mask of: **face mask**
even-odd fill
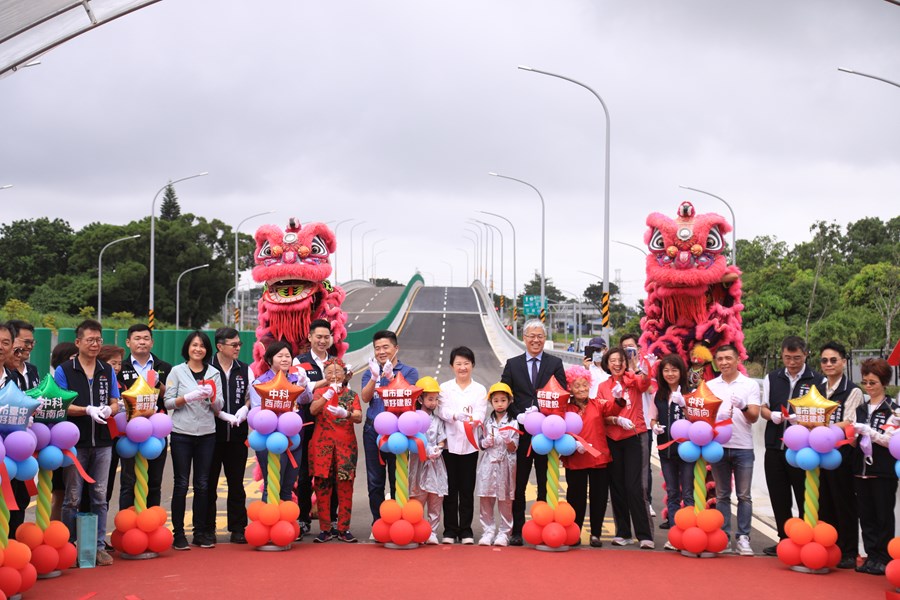
[[[603,356],[603,352],[601,351],[597,351],[599,352],[594,352],[592,355],[592,362],[596,363],[601,361]]]

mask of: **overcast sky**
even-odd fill
[[[2,192],[2,221],[43,216],[64,218],[77,228],[95,220],[121,224],[148,215],[153,194],[167,181],[207,170],[211,174],[176,186],[183,210],[236,223],[269,206],[279,211],[274,221],[365,219],[354,231],[355,277],[360,277],[360,234],[366,230],[366,263],[378,238],[377,274],[406,282],[416,267],[424,272],[427,284],[449,285],[451,262],[456,286],[467,276],[464,223],[484,210],[507,215],[518,229],[518,287],[540,267],[540,205],[536,193],[521,184],[488,176],[491,170],[530,182],[541,190],[547,204],[546,273],[560,289],[579,294],[603,269],[604,115],[598,100],[582,88],[562,80],[516,69],[520,63],[580,80],[602,95],[611,113],[611,239],[641,245],[648,212],[672,214],[681,200],[693,201],[699,212],[729,212],[718,200],[678,189],[680,183],[722,195],[735,209],[738,238],[772,235],[791,244],[807,239],[813,220],[835,220],[842,225],[868,215],[887,219],[900,214],[900,88],[837,71],[838,65],[900,82],[900,7],[881,0],[647,1],[523,0],[264,2],[165,0],[83,35],[43,56],[42,64],[0,79],[0,183],[15,186]],[[626,303],[643,297],[644,261],[636,249],[611,244],[611,274],[620,270]],[[338,279],[349,278],[349,224],[338,229]],[[494,220],[506,233],[506,294],[512,294],[511,237],[507,224]],[[498,252],[494,285],[501,284]],[[245,224],[249,232],[265,220]]]

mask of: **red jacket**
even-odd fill
[[[607,436],[611,439],[617,441],[628,438],[647,431],[646,423],[644,418],[642,396],[644,392],[648,390],[651,382],[650,378],[644,375],[639,376],[629,372],[625,372],[621,379],[626,401],[631,405],[623,409],[618,415],[629,419],[636,425],[634,430],[626,430],[617,425],[607,425]],[[611,377],[599,386],[596,398],[610,402],[614,401],[612,390],[616,383],[615,378]]]
[[[607,427],[605,423],[605,417],[618,415],[623,408],[615,402],[602,401],[596,399],[589,399],[581,415],[583,422],[583,427],[579,437],[599,451],[600,455],[596,457],[587,452],[581,454],[577,453],[561,458],[565,469],[582,469],[604,467],[612,460],[607,441]],[[579,407],[570,401],[566,408],[567,412],[579,412]]]

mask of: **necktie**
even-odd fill
[[[536,388],[537,384],[538,376],[538,362],[537,358],[532,358],[531,361],[532,362],[531,367],[531,380],[534,387]]]

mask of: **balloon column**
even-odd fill
[[[115,416],[116,428],[125,434],[118,438],[116,449],[121,458],[134,458],[135,483],[134,488],[134,506],[121,510],[114,518],[116,529],[111,535],[111,543],[116,550],[122,553],[123,558],[152,558],[171,547],[174,534],[165,526],[169,516],[162,507],[147,507],[148,483],[148,461],[160,456],[165,446],[165,438],[172,430],[172,420],[166,413],[156,413],[159,389],[151,387],[143,377],[139,377],[128,390],[121,393],[126,407]]]
[[[888,553],[891,559],[886,566],[885,575],[891,585],[900,593],[900,537],[894,537],[888,544]]]
[[[305,389],[290,382],[282,371],[278,371],[271,380],[254,386],[261,399],[261,407],[254,407],[248,414],[248,424],[251,430],[248,436],[248,445],[256,452],[267,452],[266,469],[266,502],[257,501],[248,506],[248,517],[251,521],[244,534],[250,546],[267,550],[289,550],[300,532],[298,520],[299,508],[294,502],[281,502],[281,455],[286,453],[289,460],[296,469],[295,459],[292,453],[301,443],[302,417],[295,410],[295,401],[304,393]]]
[[[415,403],[423,388],[411,384],[398,372],[387,385],[375,389],[384,402],[385,411],[375,417],[373,427],[380,437],[378,444],[381,451],[396,455],[396,498],[383,501],[379,509],[380,517],[373,525],[372,533],[376,540],[390,548],[414,548],[427,540],[431,533],[431,526],[424,517],[424,508],[419,501],[409,498],[409,454],[414,451],[419,460],[425,460],[425,450],[427,439],[424,434],[428,430],[430,418],[425,411],[415,411]]]
[[[828,426],[831,414],[839,405],[823,397],[815,386],[806,395],[789,401],[797,418],[797,424],[785,428],[783,440],[787,448],[786,459],[789,464],[805,471],[803,519],[794,518],[786,522],[784,530],[788,537],[777,544],[777,552],[779,559],[793,570],[808,573],[827,573],[829,568],[835,567],[841,558],[841,552],[837,545],[837,532],[833,525],[818,520],[819,502],[819,480],[820,468],[832,470],[840,466],[842,457],[836,446],[847,443],[843,430],[836,426]]]

